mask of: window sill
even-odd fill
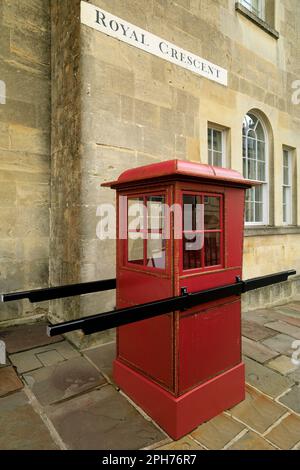
[[[278,227],[270,226],[259,226],[249,227],[245,226],[245,228],[244,233],[245,237],[264,236],[279,235],[300,234],[300,226],[282,226]]]
[[[239,2],[236,2],[235,7],[236,11],[237,11],[241,14],[247,18],[263,30],[277,40],[279,39],[279,33],[273,28],[265,21],[260,18],[245,7]]]

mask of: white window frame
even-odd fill
[[[208,135],[209,132],[213,133],[214,131],[216,132],[220,132],[221,134],[221,152],[217,153],[221,153],[221,167],[226,168],[226,152],[227,154],[226,147],[227,143],[226,136],[226,130],[224,130],[224,128],[219,127],[219,126],[208,123],[207,132],[207,138],[208,139]],[[213,153],[216,152],[216,151],[211,148],[209,148],[208,141],[207,141],[208,157],[208,164],[215,166],[213,159]],[[212,153],[212,162],[209,161],[209,151],[211,151]],[[213,135],[211,135],[211,142],[213,142]]]
[[[288,196],[286,200],[286,204],[282,203],[283,209],[286,205],[286,213],[287,217],[284,221],[284,209],[282,215],[283,225],[292,225],[293,215],[292,210],[293,212],[293,205],[292,194],[293,190],[292,173],[292,152],[290,149],[283,147],[283,166],[282,164],[283,173],[282,178],[283,194],[286,189]],[[288,168],[288,183],[285,185],[284,178],[284,168]],[[286,154],[288,158],[288,166],[285,165],[284,158]]]
[[[263,20],[265,20],[265,0],[258,0],[258,11],[253,5],[253,0],[240,0],[240,3],[252,13],[256,15],[259,18]]]
[[[250,114],[257,118],[262,125],[265,137],[265,181],[261,182],[257,180],[262,186],[263,190],[263,197],[262,201],[263,205],[263,214],[262,221],[254,222],[249,222],[245,220],[245,226],[263,226],[268,225],[269,221],[269,145],[268,134],[267,129],[263,120],[256,113],[252,111],[248,111],[245,116]],[[243,153],[242,158],[244,161]],[[241,137],[244,139],[244,136]]]

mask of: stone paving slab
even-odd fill
[[[291,449],[300,442],[300,417],[294,415],[290,415],[285,418],[275,427],[268,433],[266,434],[266,438],[276,445],[282,449]]]
[[[299,414],[300,414],[300,386],[295,384],[289,392],[282,397],[281,397],[279,401],[290,408],[291,409],[295,412]]]
[[[266,324],[267,327],[272,329],[280,333],[283,333],[292,337],[296,339],[300,339],[300,328],[297,328],[297,327],[281,321],[273,321],[275,322],[270,322]]]
[[[149,446],[166,438],[166,435],[161,432],[153,423],[143,418],[121,393],[116,391],[112,385],[102,386],[99,390],[90,392],[58,405],[53,405],[46,410],[47,413],[61,437],[69,449],[86,450],[103,450],[107,449],[134,450]]]
[[[279,333],[274,336],[263,341],[262,343],[266,346],[284,355],[286,355],[291,356],[294,351],[292,348],[292,345],[295,340],[296,339],[288,335],[281,333]]]
[[[108,376],[111,381],[113,381],[112,373],[113,371],[113,362],[116,357],[116,343],[114,342],[99,347],[85,350],[83,354],[89,358],[101,372]]]
[[[288,377],[284,377],[278,373],[272,370],[267,367],[256,362],[244,356],[244,360],[246,368],[246,380],[249,384],[270,396],[276,398],[289,388],[294,384],[292,380]]]
[[[43,322],[38,322],[38,323],[15,326],[1,330],[0,331],[0,340],[5,341],[7,353],[11,354],[14,353],[27,350],[41,346],[56,343],[63,340],[63,337],[59,336],[51,338],[47,336],[46,331],[47,323]]]
[[[16,366],[19,374],[21,374],[49,365],[53,365],[68,359],[80,356],[80,353],[66,341],[63,341],[58,343],[49,345],[42,347],[33,349],[19,353],[14,354],[9,356],[12,363]]]
[[[10,393],[14,392],[23,388],[23,384],[21,380],[20,380],[13,367],[9,366],[0,369],[0,397],[2,397]]]
[[[242,335],[246,337],[255,341],[260,341],[275,335],[277,333],[274,330],[267,328],[252,321],[243,319],[242,322]]]
[[[194,431],[190,434],[193,438],[208,449],[212,450],[216,450],[221,449],[233,439],[242,431],[245,429],[245,426],[239,423],[228,416],[221,414],[216,417],[200,426]]]
[[[287,375],[297,370],[298,366],[294,365],[291,360],[291,358],[287,356],[281,355],[274,359],[269,362],[268,362],[267,366],[283,375]]]
[[[249,387],[247,387],[246,398],[245,400],[234,407],[230,410],[230,414],[244,423],[249,427],[260,433],[263,433],[282,416],[286,413],[287,409]]]
[[[185,451],[194,450],[204,450],[204,449],[200,444],[195,442],[191,437],[187,436],[177,441],[172,442],[157,448],[154,449],[157,450],[187,450]]]
[[[49,431],[39,415],[34,411],[32,407],[28,402],[26,395],[22,392],[18,392],[1,399],[0,404],[1,408],[0,419],[0,450],[57,450],[58,448],[51,436]]]
[[[277,356],[278,356],[278,352],[272,350],[266,346],[258,342],[257,342],[245,337],[242,337],[242,348],[243,354],[252,359],[253,359],[262,364]]]
[[[265,440],[257,434],[251,431],[248,431],[245,435],[240,438],[239,440],[229,447],[229,450],[276,450],[276,448],[270,444]]]
[[[48,405],[66,399],[107,383],[105,379],[99,371],[94,367],[83,357],[77,357],[67,361],[61,362],[53,366],[45,367],[24,375],[24,379],[38,400],[43,405]]]
[[[283,315],[276,311],[272,309],[258,309],[260,310],[256,310],[248,312],[242,312],[242,321],[246,320],[263,325],[268,322],[282,319]]]

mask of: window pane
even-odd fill
[[[212,139],[211,137],[212,133],[212,129],[210,128],[208,128],[208,149],[212,149]]]
[[[208,152],[208,162],[211,166],[213,164],[212,157],[212,152],[210,149]]]
[[[257,144],[257,159],[260,160],[265,161],[265,143],[258,141]]]
[[[265,172],[265,163],[263,162],[258,162],[258,172],[257,179],[260,181],[265,181],[266,177]]]
[[[262,222],[263,220],[263,207],[262,203],[255,203],[255,222]]]
[[[222,152],[222,131],[213,130],[213,150],[217,151]]]
[[[257,138],[262,141],[265,142],[265,135],[262,124],[259,121],[257,124],[256,130]]]
[[[256,172],[256,168],[257,164],[256,160],[252,159],[248,159],[248,178],[251,179],[255,180],[257,179]]]
[[[222,167],[223,162],[222,161],[222,154],[218,152],[215,152],[214,155],[214,165],[217,166]]]
[[[162,236],[162,234],[156,233],[149,233],[147,241],[147,266],[152,267],[163,269],[165,268],[165,241]]]
[[[247,140],[248,148],[247,146],[248,154],[248,158],[256,159],[256,140],[252,138],[248,138]]]
[[[204,226],[205,230],[214,229],[219,229],[220,227],[220,197],[210,196],[204,196]]]
[[[285,185],[289,185],[289,168],[285,167],[283,169],[283,182]]]
[[[254,200],[257,202],[263,202],[263,185],[259,185],[254,188]]]
[[[201,222],[201,204],[200,206],[201,201],[200,196],[184,195],[183,198],[183,213],[184,211],[183,226],[185,231],[192,230],[198,230],[202,227],[197,227]]]
[[[143,219],[144,209],[143,198],[128,198],[128,229],[130,230],[134,230],[138,231],[144,228],[144,223]]]
[[[253,221],[252,216],[252,202],[248,201],[247,203],[246,201],[246,222],[251,222]]]
[[[143,263],[143,249],[144,241],[140,234],[138,234],[140,238],[135,238],[137,234],[135,233],[129,233],[128,236],[128,261],[133,263],[142,265]]]
[[[203,233],[197,234],[184,234],[183,239],[183,269],[193,269],[201,267],[201,249],[203,245]]]
[[[220,233],[205,233],[204,249],[205,251],[204,258],[205,256],[205,266],[212,266],[220,264]]]
[[[162,196],[152,196],[148,198],[147,199],[147,205],[148,225],[148,229],[152,230],[156,230],[163,229],[164,225],[164,197]]]

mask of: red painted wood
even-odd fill
[[[242,175],[235,170],[217,167],[209,165],[190,162],[190,161],[174,159],[174,160],[165,161],[135,168],[127,170],[120,175],[117,181],[105,183],[101,186],[116,187],[133,182],[135,185],[142,180],[153,179],[164,177],[175,176],[179,179],[179,176],[191,177],[195,177],[198,179],[207,179],[211,181],[226,181],[228,185],[232,184],[241,185],[244,187],[250,187],[252,183],[244,179]]]
[[[239,299],[231,303],[224,304],[207,310],[203,310],[197,313],[186,315],[179,320],[178,347],[179,363],[178,367],[179,381],[179,393],[182,393],[196,385],[204,382],[241,362],[241,338],[240,301]]]
[[[183,436],[191,431],[204,422],[216,416],[224,410],[228,409],[245,399],[245,378],[244,365],[240,363],[229,370],[194,388],[190,391],[177,398],[167,391],[149,379],[123,364],[118,359],[114,363],[114,378],[118,386],[130,397],[174,439],[179,439]]]
[[[117,339],[117,358],[114,369],[115,382],[174,438],[179,438],[201,423],[243,399],[244,395],[244,371],[241,360],[240,296],[217,300],[182,312],[177,312],[118,328]],[[118,181],[107,185],[117,189],[117,195],[137,196],[145,198],[151,195],[164,195],[170,207],[173,203],[182,204],[183,193],[218,196],[222,202],[220,208],[221,257],[219,265],[204,267],[204,256],[201,252],[201,266],[197,269],[183,269],[183,242],[174,236],[173,218],[170,222],[171,238],[166,244],[166,268],[160,269],[145,265],[139,265],[127,261],[127,240],[117,240],[117,308],[144,303],[180,294],[181,287],[188,287],[188,293],[233,283],[242,273],[242,256],[245,190],[252,184],[235,171],[187,162],[173,160],[126,171],[119,177]],[[116,227],[125,221],[122,213]]]

